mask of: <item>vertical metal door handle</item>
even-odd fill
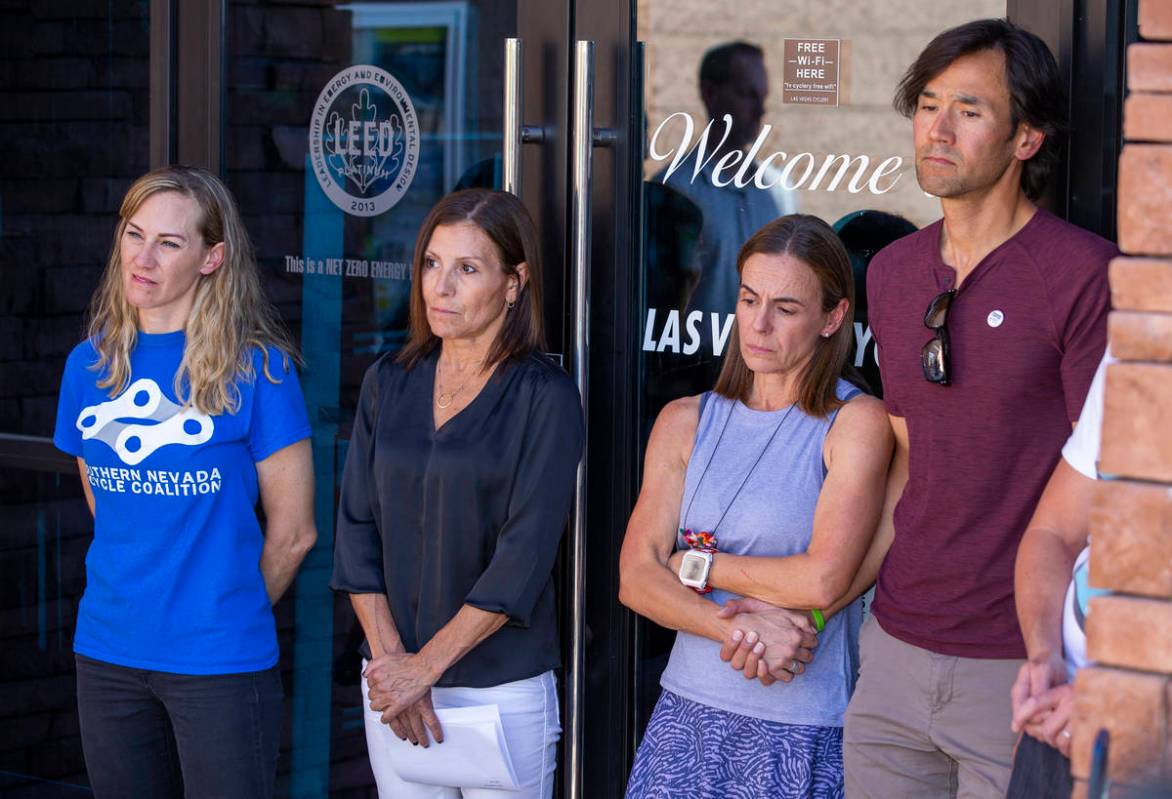
[[[573,295],[573,361],[575,381],[581,395],[588,439],[589,290],[591,265],[591,174],[593,146],[613,146],[617,137],[613,130],[596,130],[593,126],[594,98],[594,41],[576,42],[573,91],[571,232],[572,246],[571,258]],[[569,731],[569,764],[568,799],[582,799],[582,752],[584,676],[585,616],[584,600],[585,564],[587,448],[584,444],[582,458],[578,466],[571,535],[572,568],[571,591],[571,654],[567,677],[567,712]]]
[[[524,125],[524,111],[522,86],[523,64],[522,40],[518,38],[505,38],[505,74],[503,118],[504,122],[502,160],[502,190],[518,196],[520,192],[521,160],[521,147],[523,143],[544,141],[544,129]]]
[[[521,75],[523,64],[522,41],[518,38],[506,38],[505,43],[504,136],[502,160],[502,186],[504,191],[518,195],[520,190],[520,165],[521,133],[523,114],[523,97],[521,89]]]

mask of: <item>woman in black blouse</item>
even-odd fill
[[[567,375],[543,355],[541,274],[535,229],[523,205],[510,194],[473,188],[443,197],[424,221],[414,254],[408,345],[395,357],[382,356],[365,375],[342,483],[332,588],[348,593],[365,634],[363,678],[368,748],[381,797],[550,797],[559,727],[553,670],[560,664],[552,568],[571,500],[584,435],[579,394]],[[386,732],[424,747],[444,739],[435,708],[497,704],[520,791],[440,787],[400,779],[386,741]]]

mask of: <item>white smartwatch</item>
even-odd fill
[[[684,552],[679,571],[679,579],[683,585],[701,591],[707,589],[707,582],[713,558],[713,553],[694,549],[690,549]]]

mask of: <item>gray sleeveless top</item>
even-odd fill
[[[823,444],[837,411],[824,418],[810,417],[796,407],[784,421],[734,502],[729,504],[787,409],[758,411],[710,392],[704,396],[693,450],[688,463],[681,512],[680,528],[708,532],[724,516],[716,533],[718,550],[739,555],[782,556],[804,553],[811,538],[815,508],[824,478]],[[794,681],[764,686],[759,680],[747,680],[718,657],[720,643],[679,631],[660,685],[681,697],[726,711],[779,723],[840,727],[857,671],[857,637],[862,618],[861,598],[826,621],[812,662]],[[838,398],[849,399],[860,391],[841,379],[836,388]],[[704,596],[721,606],[734,595],[718,589]],[[676,546],[687,547],[680,537]]]

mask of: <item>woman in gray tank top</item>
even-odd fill
[[[879,519],[892,447],[890,428],[882,404],[840,379],[852,343],[853,280],[846,252],[829,226],[813,216],[789,215],[770,222],[745,243],[736,259],[740,285],[734,330],[715,390],[671,402],[661,413],[651,434],[640,496],[629,523],[621,557],[621,602],[678,634],[662,681],[663,691],[636,757],[627,788],[627,798],[720,799],[727,797],[842,797],[842,717],[853,685],[863,586],[854,583]]]

